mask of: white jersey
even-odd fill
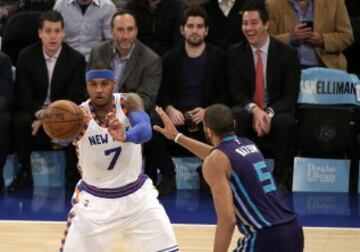
[[[136,180],[142,172],[142,160],[141,145],[132,143],[121,143],[113,139],[108,130],[108,126],[102,124],[93,111],[89,100],[79,105],[93,117],[91,119],[79,138],[74,141],[78,153],[79,165],[82,175],[83,181],[90,185],[100,188],[116,188],[124,186]],[[122,94],[116,92],[113,96],[113,107],[116,117],[126,128],[131,127],[130,123],[122,108],[121,100]]]

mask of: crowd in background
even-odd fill
[[[54,146],[41,129],[40,121],[44,108],[57,99],[68,99],[80,104],[86,97],[84,76],[86,69],[95,66],[99,61],[115,72],[117,83],[116,92],[136,92],[141,96],[153,124],[160,124],[159,119],[154,111],[155,105],[162,106],[174,124],[178,126],[180,131],[197,139],[206,140],[201,126],[205,108],[216,103],[222,103],[231,107],[237,121],[236,133],[254,140],[262,147],[270,142],[275,160],[275,177],[284,189],[290,189],[292,160],[295,141],[295,110],[300,81],[300,70],[312,67],[323,67],[343,70],[360,75],[359,52],[360,44],[360,2],[355,0],[252,0],[258,4],[264,4],[269,11],[253,17],[242,17],[242,10],[247,1],[240,0],[58,0],[0,0],[1,31],[3,38],[3,50],[0,54],[0,171],[2,172],[8,153],[14,151],[18,156],[22,168],[7,190],[16,191],[32,185],[30,154],[35,145]],[[174,154],[188,155],[155,132],[152,139],[144,145],[145,163],[145,172],[151,177],[161,193],[166,193],[176,189],[175,166],[171,158]],[[61,14],[63,21],[53,13],[33,29],[33,39],[26,45],[11,42],[14,48],[6,44],[15,28],[16,17],[31,12],[38,19],[41,13],[52,9]],[[79,178],[76,168],[76,151],[71,145],[64,148],[66,155],[66,177],[68,186],[73,187]],[[22,29],[18,38],[31,30],[31,22],[20,22]],[[0,191],[4,190],[4,181],[0,174]],[[163,180],[157,181],[159,171]],[[121,12],[114,20],[113,14]],[[52,26],[59,21],[61,26]],[[12,68],[17,69],[13,75]]]

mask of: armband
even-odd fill
[[[151,126],[150,119],[147,113],[143,111],[132,111],[127,114],[129,120],[132,127],[128,130],[125,133],[125,142],[133,142],[131,143],[141,144],[146,142],[151,139],[152,135],[152,130]]]

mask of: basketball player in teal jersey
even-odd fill
[[[264,158],[254,143],[248,139],[235,136],[234,131],[235,122],[231,110],[223,105],[215,104],[206,109],[203,122],[205,134],[214,147],[189,138],[178,132],[164,111],[158,107],[156,109],[164,124],[164,129],[154,125],[155,130],[189,150],[203,160],[203,172],[205,179],[210,186],[217,215],[217,223],[214,247],[213,252],[223,252],[227,251],[236,225],[244,237],[238,241],[237,248],[233,251],[252,252],[302,252],[304,245],[303,232],[296,219],[296,214],[289,209],[283,201],[277,189],[269,169],[266,165]]]

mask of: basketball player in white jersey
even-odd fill
[[[152,132],[148,115],[144,112],[141,98],[136,94],[113,93],[115,85],[114,73],[109,70],[91,70],[86,73],[87,89],[90,99],[80,105],[85,112],[87,120],[83,131],[73,142],[77,149],[82,180],[78,183],[73,199],[73,207],[69,213],[67,226],[60,250],[66,252],[102,252],[110,250],[115,237],[121,232],[125,246],[129,246],[129,251],[153,252],[158,251],[166,252],[179,251],[174,233],[167,215],[164,209],[157,199],[158,194],[151,181],[142,171],[142,163],[141,144],[149,140]]]

